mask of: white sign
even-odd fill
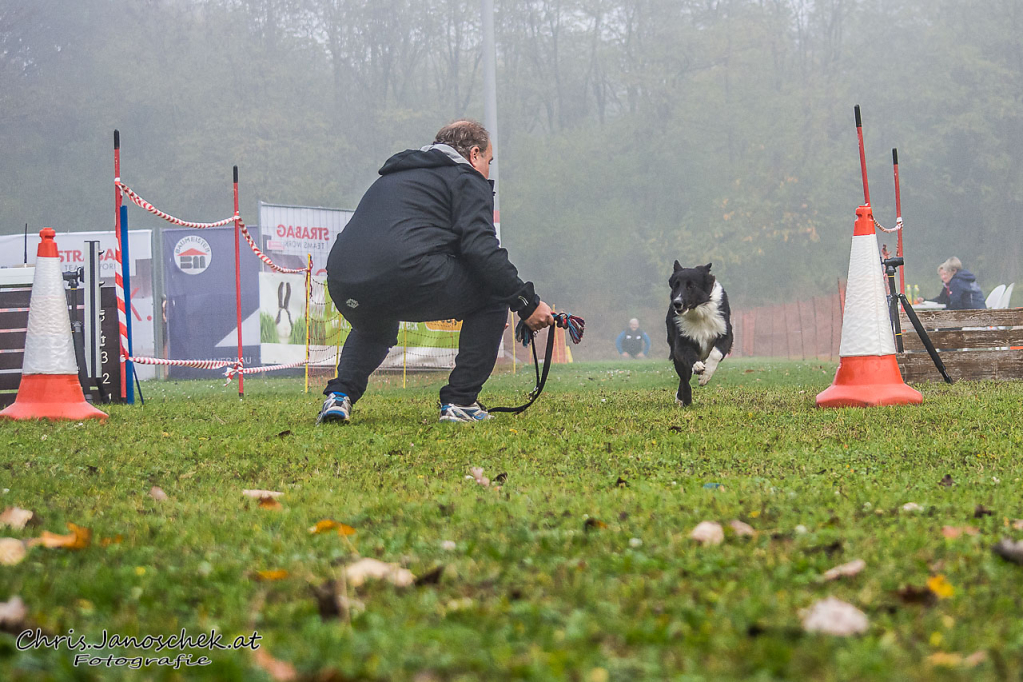
[[[155,356],[155,328],[153,296],[152,230],[129,230],[129,247],[132,299],[131,303],[133,348],[135,356]],[[55,238],[63,271],[73,271],[80,267],[86,268],[89,251],[88,241],[99,241],[98,254],[100,278],[113,285],[116,262],[117,239],[112,229],[104,232],[58,232]],[[0,235],[0,268],[18,266],[22,264],[25,253],[24,237],[20,234],[10,235]],[[28,235],[27,255],[29,265],[34,264],[40,239],[37,231]],[[155,377],[155,368],[147,365],[135,365],[140,380]]]
[[[259,221],[267,255],[276,263],[284,267],[305,267],[308,254],[312,256],[314,275],[325,275],[327,258],[336,237],[344,229],[354,212],[350,210],[315,207],[309,207],[269,204],[260,202]]]

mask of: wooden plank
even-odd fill
[[[960,349],[993,349],[1002,347],[1023,345],[1023,328],[1001,329],[978,328],[974,329],[942,330],[928,332],[928,336],[935,347],[940,350],[947,349],[953,350]],[[903,330],[904,334],[903,338],[906,351],[923,351],[925,348],[920,338],[912,327],[907,330]]]
[[[31,289],[0,289],[0,309],[15,308],[27,308],[29,305]]]
[[[758,357],[765,357],[770,355],[770,318],[765,307],[760,307],[755,310],[755,326],[756,330],[754,355]]]
[[[0,390],[14,390],[16,391],[20,384],[21,375],[20,368],[16,371],[12,370],[0,371]]]
[[[0,370],[17,370],[20,372],[23,362],[23,357],[24,353],[20,351],[14,352],[9,351],[5,352],[0,352]]]
[[[841,285],[840,280],[840,292],[832,304],[832,334],[830,360],[834,361],[835,359],[840,357],[840,352],[842,329],[844,310],[844,289]]]
[[[926,329],[935,329],[953,327],[976,326],[1023,326],[1023,307],[1014,309],[978,310],[926,310],[916,311],[918,317]],[[901,318],[907,320],[903,328],[913,328],[903,312]]]
[[[756,315],[755,311],[743,312],[744,326],[746,330],[746,336],[744,340],[743,355],[749,357],[755,356],[756,321]]]
[[[955,380],[996,380],[1023,379],[1023,351],[1017,350],[995,351],[980,350],[976,351],[941,352],[939,355],[946,367],[950,376]],[[941,381],[941,377],[927,353],[906,353],[898,356],[898,362],[904,378],[908,382]]]
[[[742,312],[734,309],[731,314],[731,321],[733,340],[732,349],[730,355],[733,357],[738,357],[742,355],[742,343],[744,331]]]

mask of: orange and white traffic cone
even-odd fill
[[[31,295],[21,379],[15,402],[0,413],[0,418],[20,420],[44,418],[78,420],[93,418],[106,419],[107,415],[89,404],[85,399],[79,379],[59,255],[54,239],[55,231],[45,227],[40,233],[41,241],[38,249]]]
[[[861,407],[900,404],[918,404],[922,402],[922,394],[904,383],[897,363],[893,329],[891,325],[883,275],[875,233],[875,225],[870,205],[857,207],[848,274],[840,351],[840,364],[832,385],[816,397],[818,407]]]

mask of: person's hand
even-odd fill
[[[627,352],[622,352],[621,355],[622,358],[630,359],[631,357],[629,353]]]
[[[531,315],[523,321],[526,327],[535,332],[548,327],[554,324],[554,318],[550,308],[545,302],[541,301]]]

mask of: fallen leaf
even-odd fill
[[[1003,538],[999,542],[991,548],[995,554],[1008,561],[1023,565],[1023,540],[1015,542],[1007,538]]]
[[[929,577],[926,584],[928,588],[940,599],[947,599],[954,595],[954,588],[945,578],[942,574]]]
[[[340,581],[327,581],[320,585],[310,587],[317,600],[318,610],[322,620],[330,620],[342,617],[349,621],[351,612],[358,611],[365,611],[365,605],[359,600],[346,598],[342,592]]]
[[[506,472],[499,473],[494,479],[494,483],[499,485],[503,485],[507,481],[508,475]]]
[[[414,574],[394,563],[387,563],[371,558],[363,558],[345,568],[345,576],[349,585],[356,588],[369,580],[385,580],[399,587],[405,587],[413,584],[416,578]]]
[[[284,569],[275,569],[271,570],[266,570],[256,571],[255,575],[258,581],[276,581],[285,579],[289,576],[289,572]]]
[[[26,557],[26,547],[24,542],[18,538],[0,538],[0,564],[9,566],[18,564]]]
[[[959,667],[962,663],[962,655],[955,653],[937,652],[928,656],[927,661],[930,665],[950,668]]]
[[[963,665],[970,668],[975,667],[987,659],[987,653],[983,650],[979,650],[966,657],[963,661]]]
[[[974,514],[974,518],[982,518],[985,516],[990,516],[994,514],[993,510],[988,509],[981,504],[977,504],[975,508]]]
[[[490,480],[483,475],[484,470],[480,467],[472,467],[470,470],[471,478],[475,480],[478,484],[484,487],[488,487],[490,484]]]
[[[929,588],[907,585],[900,588],[896,593],[900,600],[908,604],[915,604],[928,605],[932,604],[936,601],[937,597]]]
[[[629,483],[624,479],[620,477],[618,477],[614,485],[616,487],[629,487]]]
[[[298,674],[295,668],[289,663],[275,659],[267,652],[265,646],[261,646],[253,651],[252,655],[257,665],[261,668],[276,682],[291,682],[298,679]]]
[[[265,490],[251,489],[245,489],[241,491],[244,496],[259,499],[267,497],[276,499],[284,494],[283,492]]]
[[[755,531],[752,526],[738,520],[734,520],[729,523],[730,528],[734,531],[737,536],[749,536],[751,537],[755,535]]]
[[[14,596],[5,602],[0,602],[0,631],[4,631],[13,634],[20,633],[24,628],[27,615],[27,609],[22,599],[18,596]]]
[[[950,474],[946,474],[941,480],[938,484],[944,487],[950,487],[955,484]]]
[[[275,434],[280,438],[284,438],[291,435],[293,431],[289,430],[285,430]]]
[[[819,632],[836,636],[849,636],[865,632],[870,625],[865,614],[854,606],[833,597],[829,597],[817,602],[807,611],[803,615],[802,626],[808,632]]]
[[[827,571],[823,575],[824,579],[828,581],[837,579],[843,577],[852,577],[863,571],[866,567],[866,562],[860,558],[855,560],[835,567]]]
[[[153,485],[149,492],[150,497],[159,502],[167,501],[169,498],[167,494],[159,487]]]
[[[60,535],[47,531],[43,531],[42,535],[38,538],[34,538],[27,541],[28,546],[33,546],[40,544],[48,548],[61,548],[75,550],[87,548],[91,543],[91,539],[92,533],[90,529],[81,527],[69,522],[66,524],[68,529],[73,532],[68,535]]]
[[[283,509],[283,505],[274,497],[270,496],[266,496],[259,498],[258,504],[259,508],[269,510],[274,510],[274,511]]]
[[[307,530],[311,534],[320,534],[332,530],[336,530],[337,534],[341,536],[350,536],[357,533],[356,529],[346,524],[330,519],[323,519]]]
[[[22,530],[33,516],[33,512],[15,507],[7,507],[0,516],[0,527],[9,526],[15,530]]]
[[[943,536],[948,539],[956,539],[964,534],[972,536],[975,536],[979,534],[979,529],[972,526],[952,527],[954,526],[942,526],[942,532]]]
[[[416,578],[414,582],[415,586],[432,585],[439,584],[441,578],[445,569],[445,565],[441,565]]]
[[[724,539],[724,534],[721,525],[715,522],[707,521],[703,521],[694,528],[689,537],[703,545],[717,545],[722,543]]]
[[[123,534],[118,534],[113,537],[105,537],[100,539],[99,543],[101,547],[107,547],[113,544],[121,544],[123,541]]]
[[[923,507],[916,503],[911,502],[903,505],[902,510],[907,512],[922,511]]]
[[[585,520],[584,525],[584,530],[588,532],[592,530],[603,529],[607,529],[607,524],[600,520],[592,517]]]

